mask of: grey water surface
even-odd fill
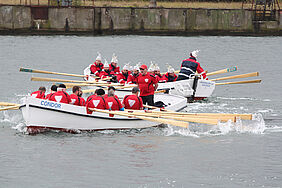
[[[189,104],[185,111],[194,112],[209,112],[250,113],[255,114],[256,121],[242,121],[235,125],[225,123],[215,126],[191,124],[190,130],[181,129],[176,127],[151,128],[140,130],[114,131],[104,131],[88,133],[73,134],[57,132],[50,132],[34,135],[27,135],[23,130],[25,125],[20,111],[10,111],[0,112],[0,187],[138,187],[282,187],[282,86],[281,82],[282,62],[282,37],[209,37],[203,36],[193,37],[111,36],[88,37],[66,36],[0,36],[0,86],[1,90],[0,101],[13,102],[19,102],[22,97],[31,92],[36,90],[42,85],[50,88],[50,83],[36,82],[30,82],[30,76],[76,79],[74,78],[50,75],[22,73],[17,70],[22,67],[59,72],[82,74],[84,68],[95,60],[97,52],[101,52],[103,57],[110,61],[113,52],[118,56],[120,67],[129,62],[133,65],[140,61],[148,65],[151,60],[158,63],[162,71],[166,71],[166,63],[171,64],[175,69],[179,69],[181,60],[188,57],[189,52],[196,49],[200,49],[198,60],[204,69],[210,72],[229,67],[238,66],[237,72],[210,77],[214,78],[258,71],[263,82],[259,84],[231,85],[217,86],[213,96],[204,101]]]

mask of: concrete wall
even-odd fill
[[[109,33],[144,34],[148,33],[155,34],[181,34],[185,35],[196,34],[204,34],[208,35],[213,34],[243,34],[272,34],[281,35],[282,31],[282,15],[277,10],[277,16],[276,21],[261,22],[254,24],[252,11],[238,9],[238,10],[201,9],[172,9],[158,8],[154,9],[142,8],[127,8],[113,7],[109,8],[103,7],[87,8],[83,7],[79,8],[72,7],[68,8],[58,7],[48,7],[48,20],[32,20],[31,7],[17,6],[0,6],[0,32],[4,30],[26,30],[27,32],[38,33],[42,32],[49,33],[63,32],[78,33],[89,33],[93,34],[100,33]],[[40,22],[40,28],[38,31],[36,26]]]

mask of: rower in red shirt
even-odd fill
[[[56,92],[57,92],[57,86],[56,85],[52,85],[51,88],[51,92],[47,95],[46,95],[45,99],[48,100],[49,100],[51,95]]]
[[[114,93],[115,93],[115,89],[116,91],[115,87],[111,86],[109,86],[108,89],[108,93],[112,91]],[[106,99],[108,96],[108,94],[105,94],[104,98]],[[114,94],[115,99],[116,98],[119,99],[117,95]]]
[[[98,52],[98,56],[96,57],[96,61],[92,64],[90,68],[91,74],[94,74],[95,76],[99,76],[100,73],[103,69],[103,63],[101,62],[102,60],[101,54]]]
[[[136,84],[137,82],[137,77],[138,77],[140,73],[139,72],[139,67],[137,64],[135,67],[134,65],[133,72],[130,74],[129,75],[127,81],[128,84]]]
[[[159,83],[161,81],[163,76],[161,75],[159,66],[156,64],[155,63],[154,70],[154,74],[156,78],[158,81]]]
[[[154,92],[157,88],[158,86],[158,82],[154,75],[151,74],[147,72],[147,66],[145,65],[141,65],[139,69],[141,74],[139,75],[137,79],[137,83],[139,87],[140,91],[140,97],[142,98],[143,102],[143,104],[147,104],[146,103],[149,105],[154,106]]]
[[[90,96],[87,101],[86,104],[87,113],[90,114],[92,114],[92,111],[88,109],[90,108],[94,108],[101,109],[106,110],[104,109],[109,109],[108,102],[107,104],[104,98],[105,92],[103,89],[98,89],[96,93],[96,94]]]
[[[128,70],[129,72],[129,64],[126,64],[126,66],[125,64],[121,73],[117,75],[117,79],[119,83],[124,84],[126,83],[129,75]]]
[[[163,76],[162,81],[167,82],[172,82],[176,81],[178,77],[174,72],[175,71],[174,68],[173,69],[170,65],[168,68],[168,72]]]
[[[138,87],[134,87],[132,90],[132,95],[126,95],[124,98],[122,103],[123,103],[125,109],[142,110],[143,108],[143,103],[142,98],[137,95],[139,95],[139,91],[140,91]]]
[[[46,89],[45,87],[40,87],[39,90],[32,93],[31,92],[31,97],[41,99],[45,99],[45,95]]]
[[[63,103],[69,104],[70,102],[71,104],[71,99],[69,95],[66,92],[66,86],[64,84],[60,84],[57,89],[57,93],[56,91],[55,93],[51,95],[49,100],[52,101]]]
[[[103,79],[109,77],[113,77],[114,76],[114,72],[109,69],[109,65],[107,61],[105,60],[104,68],[100,73],[99,75],[101,79]]]
[[[82,92],[81,87],[77,86],[73,86],[72,90],[73,92],[74,93],[70,95],[71,100],[70,104],[71,104],[79,106],[85,106],[86,104],[85,105],[85,100],[80,96],[82,96]]]
[[[117,75],[118,74],[120,74],[120,68],[121,67],[117,66],[118,61],[117,56],[116,57],[114,53],[112,57],[111,64],[109,66],[110,71],[111,71],[115,72],[113,73]]]
[[[114,92],[114,90],[109,90],[108,95],[109,96],[105,99],[107,104],[108,104],[110,110],[117,111],[117,110],[124,111],[124,109],[119,99],[115,97]]]

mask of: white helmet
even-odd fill
[[[154,67],[154,71],[160,71],[160,68],[157,63],[156,65],[155,63]]]
[[[155,65],[154,64],[152,60],[151,63],[148,69],[148,72],[153,72],[154,70]]]
[[[105,58],[104,68],[109,68],[109,65],[106,59]]]
[[[112,57],[111,64],[113,62],[114,63],[118,63],[118,60],[116,54],[115,56],[115,52]]]
[[[102,57],[100,53],[98,52],[97,51],[98,57],[97,55],[96,60],[102,61]]]
[[[174,73],[175,71],[173,67],[172,66],[168,66],[168,73]]]
[[[130,67],[129,63],[128,63],[124,65],[123,70],[129,70],[130,68]]]
[[[190,55],[196,58],[197,57],[199,52],[201,51],[199,50],[194,50],[194,51],[190,53]]]

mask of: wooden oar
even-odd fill
[[[71,80],[59,79],[49,78],[33,77],[32,76],[31,81],[39,81],[54,82],[63,82],[78,83],[89,83],[87,84],[92,83],[98,83],[95,81],[85,81]]]
[[[11,110],[15,110],[19,109],[20,106],[18,105],[14,106],[11,106],[3,108],[0,108],[0,111]]]
[[[0,102],[0,106],[17,106],[21,104],[12,103],[4,102]]]
[[[220,70],[208,73],[207,72],[207,76],[209,76],[219,74],[231,72],[233,72],[237,71],[237,66],[233,66],[235,67],[232,67]]]
[[[134,87],[137,85],[129,85],[125,86],[115,87],[115,89],[122,89]],[[95,89],[82,90],[84,94],[85,93],[91,93],[95,92],[97,88]],[[102,89],[106,90],[108,89],[108,87]],[[110,85],[109,85],[108,86],[112,86]]]
[[[154,109],[159,109],[161,111],[169,112],[176,113],[178,112],[176,112],[171,110],[167,110],[167,109],[153,106],[147,105],[143,105],[144,107]]]
[[[132,112],[135,116],[139,116],[154,117],[159,118],[172,119],[176,120],[192,122],[206,124],[217,125],[219,121],[220,120],[215,118],[199,117],[184,117],[170,116],[158,114],[141,113],[139,112]]]
[[[226,77],[219,78],[209,80],[211,81],[215,81],[224,80],[232,79],[241,78],[245,78],[259,76],[259,72],[252,72],[254,73],[250,73],[238,75]]]
[[[260,80],[250,80],[248,81],[241,81],[233,82],[219,83],[215,83],[215,85],[224,85],[235,84],[239,84],[254,83],[259,83],[262,81]]]
[[[112,114],[123,116],[130,117],[134,117],[136,118],[145,120],[150,121],[166,124],[168,124],[180,127],[188,128],[189,123],[187,122],[172,120],[160,118],[154,118],[150,117],[138,116],[133,115],[126,112],[114,111],[102,110],[93,108],[89,108],[89,110],[90,110],[103,113]]]
[[[21,73],[22,72],[37,73],[49,74],[60,75],[68,76],[79,77],[86,77],[88,76],[75,74],[63,73],[55,72],[40,70],[33,69],[27,68],[20,68]]]
[[[159,90],[154,92],[155,94],[158,93],[165,93],[167,91],[165,90]]]

